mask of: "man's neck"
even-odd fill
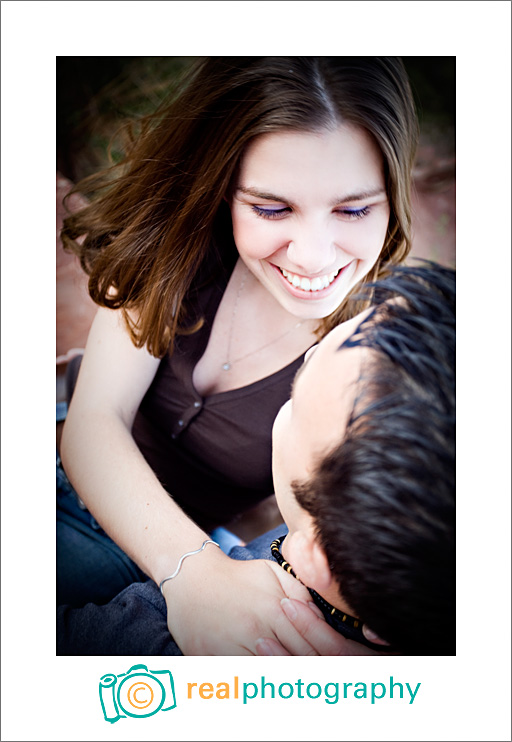
[[[297,573],[289,556],[287,546],[287,541],[288,537],[286,537],[283,542],[281,548],[281,552],[284,558],[291,566],[297,576],[306,587],[314,589],[321,597],[335,608],[343,612],[351,615],[357,617],[353,610],[350,606],[340,595],[336,582],[333,579],[329,587],[319,592],[314,585],[308,585],[307,582],[302,580],[300,574]]]

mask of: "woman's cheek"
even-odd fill
[[[279,229],[279,225],[262,223],[244,218],[243,220],[238,221],[233,224],[233,231],[235,243],[240,253],[250,259],[259,260],[270,256],[276,253],[281,248],[286,246],[286,238],[283,230]]]
[[[349,253],[361,260],[368,261],[376,261],[385,243],[387,231],[387,222],[380,221],[380,223],[370,223],[366,225],[360,225],[358,232],[351,235],[351,239],[345,239],[344,244],[340,241],[339,246]]]

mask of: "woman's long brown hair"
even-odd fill
[[[313,131],[347,122],[363,127],[374,137],[382,152],[391,214],[386,239],[379,259],[365,281],[382,277],[389,265],[401,262],[410,250],[410,198],[411,172],[417,140],[418,126],[408,79],[401,60],[395,57],[231,57],[199,59],[193,64],[174,98],[141,122],[139,134],[131,139],[123,162],[83,181],[72,190],[93,198],[86,208],[67,217],[61,234],[64,247],[77,253],[89,279],[89,294],[98,305],[122,310],[134,344],[161,358],[172,347],[176,334],[187,330],[187,294],[204,261],[216,250],[220,261],[234,248],[229,211],[224,199],[236,177],[237,167],[249,141],[261,134],[283,130]],[[363,308],[347,297],[333,314],[321,322],[321,335]]]

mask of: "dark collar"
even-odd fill
[[[358,642],[378,651],[383,652],[396,651],[391,646],[378,644],[370,641],[365,637],[362,631],[363,621],[355,618],[341,611],[330,604],[314,590],[308,587],[308,590],[312,597],[314,602],[322,612],[328,624],[345,637]],[[272,543],[270,547],[272,555],[279,565],[294,577],[300,581],[290,564],[286,562],[280,551],[280,547],[286,535],[276,538]]]

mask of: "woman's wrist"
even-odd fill
[[[159,584],[160,591],[161,591],[163,595],[163,585],[167,582],[177,577],[181,569],[184,560],[188,558],[199,554],[210,544],[215,547],[220,548],[219,544],[215,541],[211,539],[205,539],[200,547],[194,550],[186,552],[181,556],[179,560],[176,568],[172,574],[164,578]]]
[[[204,596],[206,590],[211,590],[216,581],[214,576],[227,567],[232,561],[218,547],[208,544],[203,550],[183,560],[181,568],[175,578],[168,580],[164,579],[176,570],[177,563],[174,563],[174,567],[171,572],[166,574],[158,584],[161,585],[161,591],[169,608],[170,604],[175,610],[178,605],[188,604],[195,601],[199,595]],[[204,540],[199,543],[197,548],[201,547]],[[205,540],[209,540],[207,536]],[[188,551],[196,551],[191,549]]]

